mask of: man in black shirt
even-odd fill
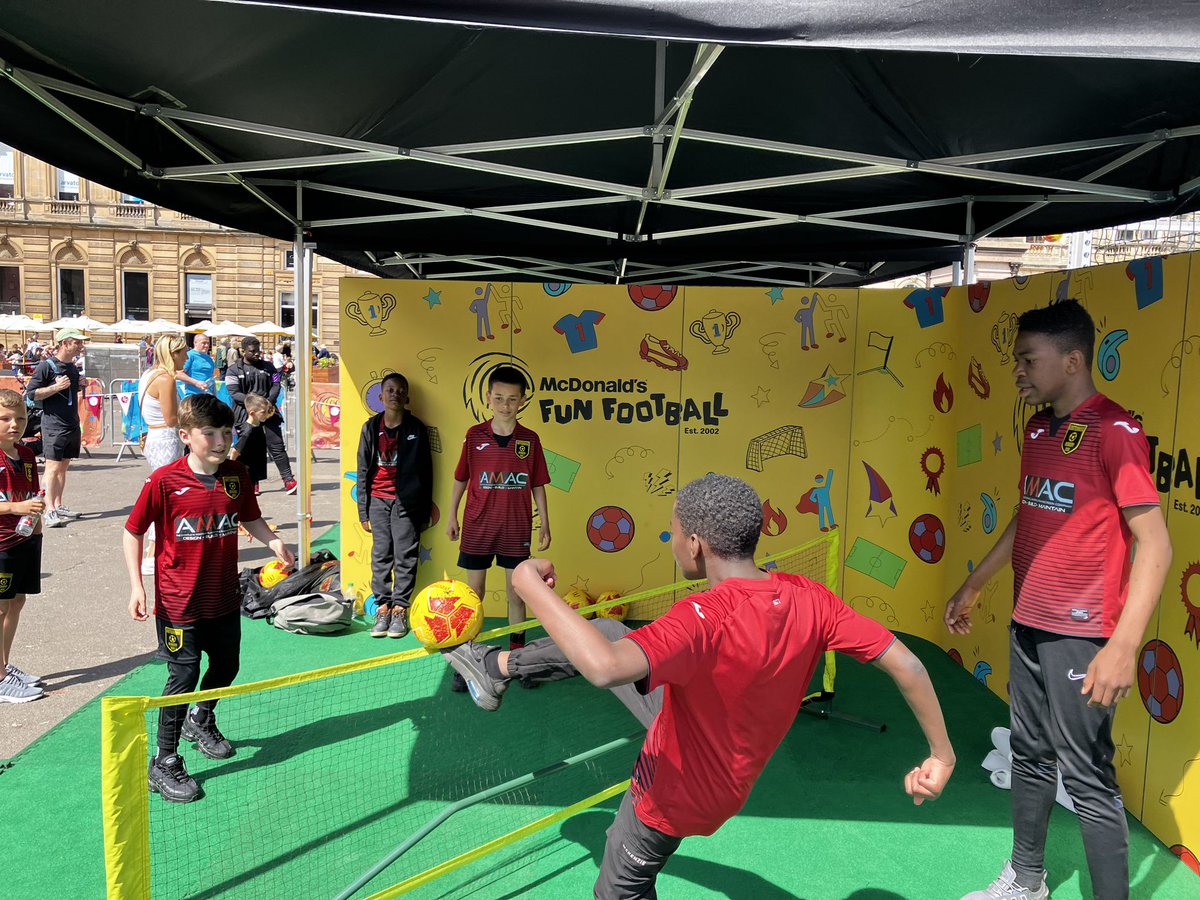
[[[257,394],[265,397],[276,407],[281,387],[281,375],[270,362],[261,358],[261,342],[255,337],[245,337],[241,343],[241,358],[229,364],[226,370],[225,382],[234,405],[235,429],[246,420],[245,396],[249,394]],[[284,489],[289,494],[294,494],[298,487],[292,472],[278,416],[273,416],[262,424],[263,434],[269,454],[274,461],[284,483]]]
[[[61,527],[67,520],[80,518],[80,514],[72,511],[63,503],[66,475],[71,460],[80,457],[81,433],[79,409],[80,372],[74,363],[86,339],[78,329],[64,328],[54,333],[55,351],[51,357],[40,362],[27,383],[24,395],[42,409],[42,432],[45,460],[45,476],[44,480],[46,509],[43,520],[46,527]]]

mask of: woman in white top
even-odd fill
[[[155,344],[153,353],[154,365],[141,376],[138,389],[140,411],[148,429],[143,451],[147,462],[153,470],[179,459],[184,453],[184,446],[179,436],[178,421],[178,396],[176,381],[187,358],[188,350],[185,338],[178,333],[161,336]],[[142,564],[142,574],[154,574],[154,533],[151,529],[146,536],[146,549]]]

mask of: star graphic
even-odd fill
[[[586,593],[590,593],[588,585],[590,580],[579,576],[572,585],[573,588],[581,590]]]
[[[927,622],[932,621],[936,610],[931,601],[927,599],[925,605],[920,609],[924,615],[924,620]]]
[[[783,287],[774,287],[765,293],[770,298],[772,306],[779,301],[783,299]]]
[[[430,288],[423,299],[428,303],[428,308],[432,310],[434,306],[441,305],[441,293]]]
[[[431,561],[431,549],[423,545],[419,545],[419,562],[423,563]]]
[[[994,437],[993,440],[994,455],[998,455],[1001,451],[1002,447],[1002,436],[997,432]]]
[[[1124,733],[1122,733],[1120,740],[1115,746],[1120,758],[1119,765],[1124,766],[1132,764],[1132,753],[1134,749],[1133,745],[1128,742]]]
[[[770,389],[766,389],[759,385],[757,391],[750,396],[756,401],[757,407],[761,407],[765,403],[770,402],[769,397]]]

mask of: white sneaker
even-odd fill
[[[61,527],[66,524],[66,519],[59,516],[58,510],[47,510],[43,517],[44,526],[50,528]]]
[[[83,514],[72,510],[63,504],[57,508],[56,511],[59,517],[70,520],[82,518]]]
[[[155,561],[153,557],[143,557],[141,564],[141,575],[155,575]]]
[[[0,683],[0,702],[17,703],[23,703],[38,699],[44,695],[44,691],[39,687],[24,684],[16,675],[8,674]]]
[[[1046,873],[1043,869],[1040,885],[1035,889],[1028,889],[1017,884],[1015,872],[1010,861],[1006,861],[1001,873],[985,890],[972,892],[964,896],[961,900],[1048,900],[1050,894],[1046,885]]]

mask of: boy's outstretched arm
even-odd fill
[[[635,682],[646,676],[649,670],[645,654],[632,640],[611,641],[563,601],[554,591],[555,575],[553,564],[547,559],[529,559],[518,565],[513,574],[513,585],[527,605],[531,614],[536,617],[570,661],[591,684],[605,689]]]
[[[905,789],[917,805],[938,798],[954,770],[956,758],[948,736],[939,702],[925,667],[903,643],[896,639],[891,646],[873,663],[892,677],[914,714],[929,744],[930,755],[918,766],[908,772],[905,778]]]
[[[241,523],[248,533],[267,546],[281,562],[290,567],[295,563],[295,557],[284,541],[273,532],[262,518],[247,522]]]

